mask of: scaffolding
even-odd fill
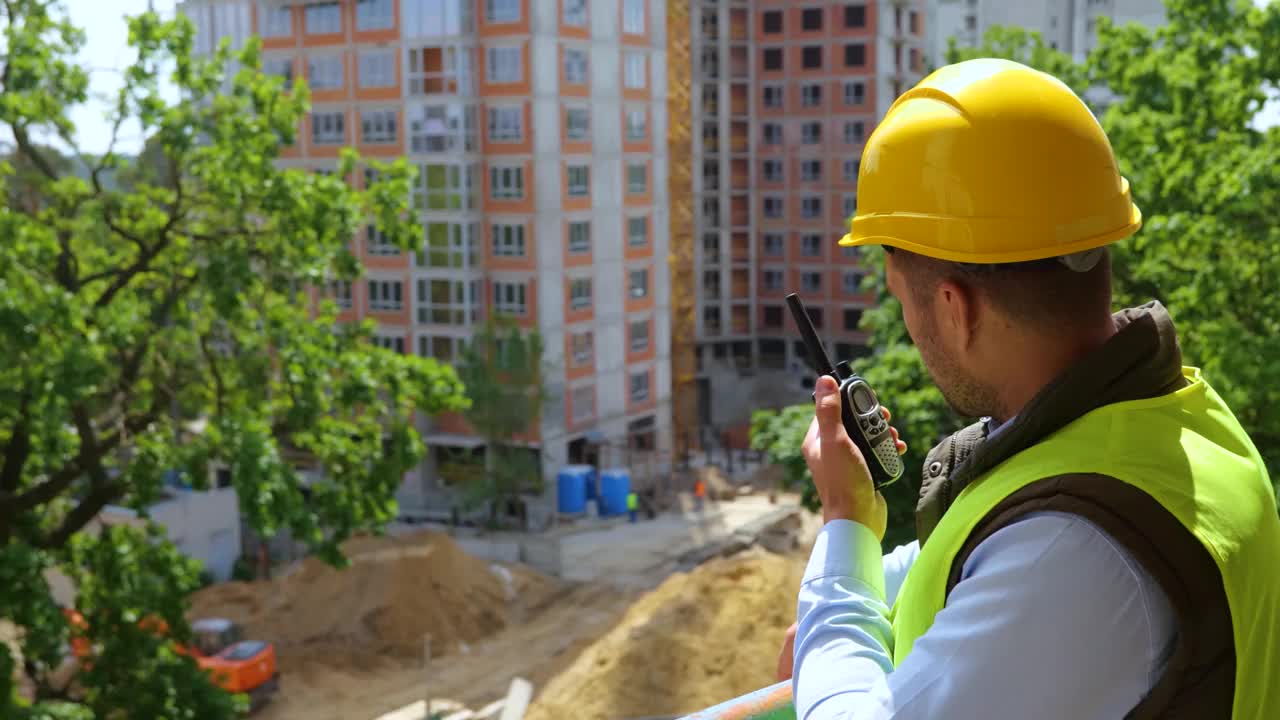
[[[670,220],[669,241],[672,386],[672,414],[673,434],[681,455],[695,449],[697,441],[696,322],[694,263],[695,228],[692,147],[691,15],[689,0],[667,0],[668,136]]]

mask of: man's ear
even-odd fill
[[[962,348],[967,348],[976,338],[979,321],[979,314],[975,295],[972,289],[949,278],[938,283],[935,293],[935,304],[939,311],[937,319],[941,330],[951,336],[952,341]]]

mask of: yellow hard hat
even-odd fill
[[[1113,150],[1097,119],[1072,90],[1056,78],[1015,62],[997,59],[977,59],[942,67],[896,100],[868,140],[863,153],[858,180],[858,208],[841,246],[885,245],[944,260],[975,263],[1005,263],[1064,256],[1096,248],[1132,235],[1141,225],[1141,212],[1131,200],[1128,181],[1119,174]]]

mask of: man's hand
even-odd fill
[[[779,682],[791,679],[793,673],[794,655],[794,641],[798,626],[798,622],[792,624],[787,630],[785,636],[784,643],[779,655],[777,667],[776,681]]]
[[[839,519],[847,519],[867,526],[882,540],[886,529],[887,509],[884,499],[875,489],[865,460],[843,426],[841,419],[841,402],[836,381],[832,377],[824,375],[815,384],[815,418],[802,445],[802,452],[811,473],[823,507],[824,523]],[[896,429],[891,428],[899,454],[905,452],[906,446],[897,437]],[[890,416],[887,410],[882,408],[887,420]]]

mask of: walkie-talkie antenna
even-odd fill
[[[821,341],[818,337],[801,299],[795,292],[786,296],[786,300],[789,306],[815,368],[820,375],[830,375],[839,381],[840,378],[826,353]]]

